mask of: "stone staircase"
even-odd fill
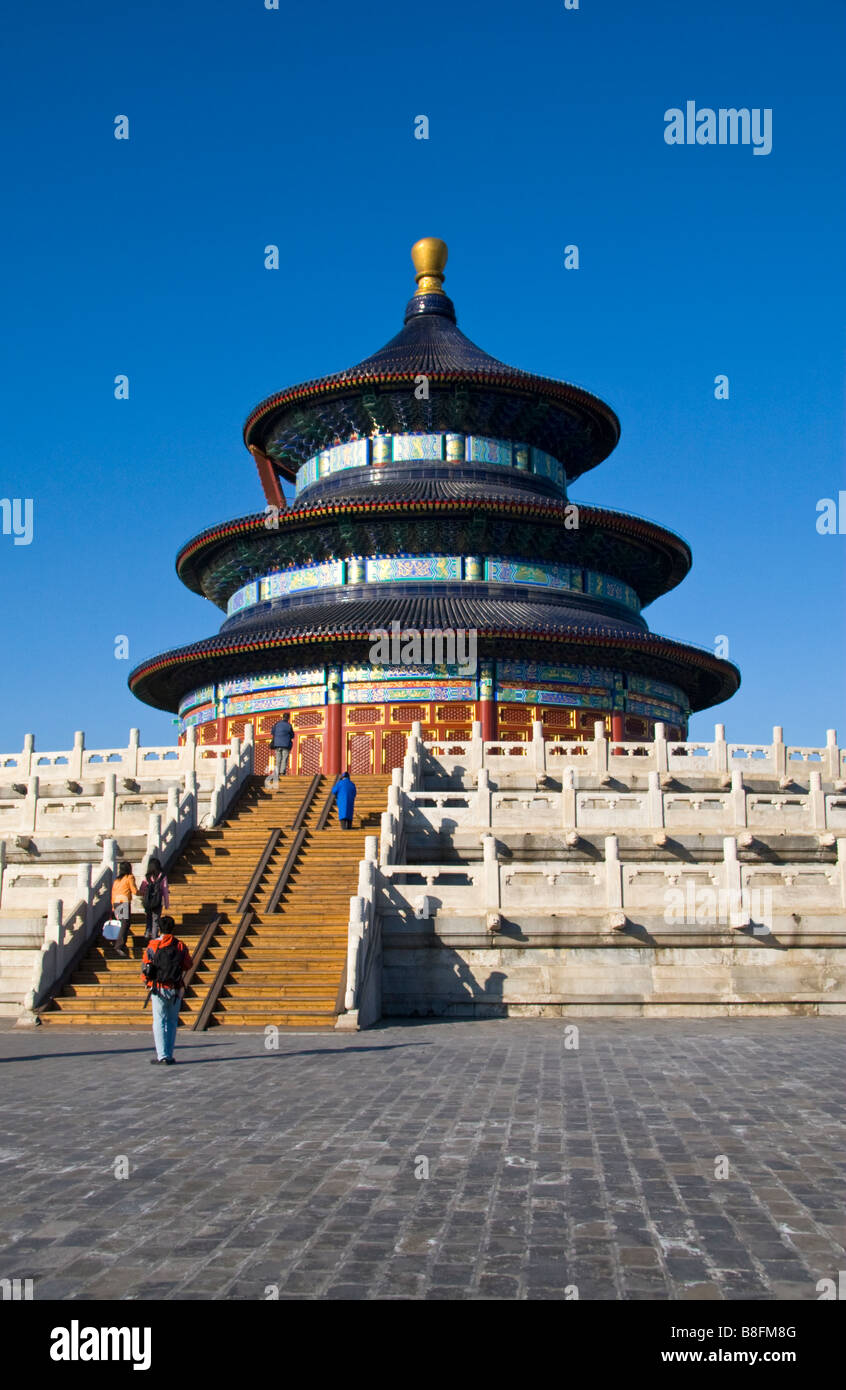
[[[354,830],[342,831],[333,806],[325,829],[315,829],[334,780],[321,778],[304,823],[305,837],[276,911],[267,911],[271,893],[294,840],[291,828],[311,783],[310,777],[284,777],[277,792],[266,788],[261,779],[253,777],[228,818],[214,829],[197,831],[169,875],[172,914],[179,934],[193,955],[211,921],[217,924],[188,986],[180,1017],[180,1027],[194,1027],[229,950],[242,916],[238,910],[274,827],[283,831],[249,900],[255,914],[208,1019],[208,1025],[332,1027],[337,1013],[346,955],[349,897],[354,894],[366,834],[376,834],[387,795],[388,777],[359,777]],[[127,960],[120,959],[109,946],[93,945],[65,987],[40,1015],[48,1026],[122,1027],[151,1026],[141,978],[144,916],[135,913]]]
[[[331,1027],[343,1007],[342,994],[351,896],[356,893],[359,861],[363,858],[366,835],[378,835],[380,816],[386,805],[389,776],[356,776],[357,795],[353,828],[347,831],[340,828],[334,806],[324,829],[316,827],[334,779],[323,778],[305,820],[305,838],[276,911],[268,910],[276,874],[268,874],[255,900],[255,916],[216,1003],[210,1025]]]

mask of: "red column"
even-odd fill
[[[611,737],[614,742],[621,742],[625,741],[625,723],[624,714],[620,712],[614,712],[611,716]]]
[[[481,666],[479,686],[479,716],[481,724],[481,734],[483,741],[494,741],[498,738],[497,719],[497,703],[495,697],[494,671],[492,662],[483,662]]]
[[[497,737],[497,705],[495,700],[480,700],[479,705],[481,728],[481,733],[483,741],[494,741]]]
[[[344,770],[342,764],[342,704],[331,704],[326,707],[326,721],[324,743],[324,771],[326,775],[336,777]]]
[[[327,698],[323,756],[323,770],[326,775],[336,777],[344,770],[342,716],[343,712],[341,678],[341,669],[337,666],[330,666],[327,672]]]

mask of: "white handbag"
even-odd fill
[[[111,918],[104,922],[102,930],[102,934],[105,939],[111,941],[116,940],[120,934],[122,923],[116,918]]]

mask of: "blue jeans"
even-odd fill
[[[151,1000],[151,1006],[153,1013],[153,1034],[158,1060],[162,1060],[173,1057],[179,1011],[181,1002],[177,990],[163,988],[158,992],[154,991]]]

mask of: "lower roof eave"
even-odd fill
[[[701,649],[652,634],[592,634],[510,628],[497,629],[477,627],[478,659],[507,655],[521,658],[554,660],[549,648],[567,649],[562,658],[570,662],[627,668],[676,685],[688,695],[692,714],[724,702],[737,692],[741,681],[739,669]],[[372,645],[372,629],[303,633],[241,641],[215,637],[150,658],[131,671],[127,683],[135,696],[152,707],[176,714],[183,696],[197,687],[267,669],[270,656],[298,653],[297,663],[319,664],[363,659],[363,648]]]

